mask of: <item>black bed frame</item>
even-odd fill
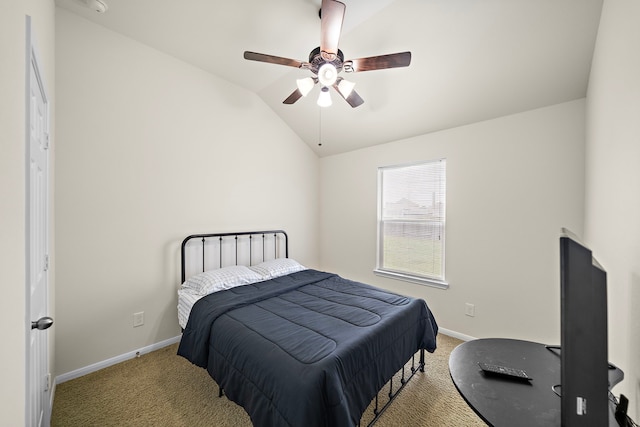
[[[283,230],[266,230],[264,231],[253,231],[218,233],[196,234],[186,237],[183,241],[181,247],[181,284],[186,280],[186,249],[189,242],[196,239],[200,240],[202,249],[202,269],[204,273],[206,263],[205,246],[207,239],[217,239],[219,251],[218,269],[223,266],[223,241],[231,236],[234,240],[235,260],[235,265],[238,265],[238,240],[246,237],[249,241],[249,265],[253,264],[252,250],[256,239],[261,240],[261,256],[257,262],[264,262],[267,245],[273,244],[275,258],[284,251],[284,257],[288,259],[288,234]],[[384,405],[379,408],[379,395],[385,387],[374,397],[373,419],[366,426],[373,426],[402,390],[418,371],[425,372],[425,349],[419,349],[419,360],[416,364],[416,354],[412,356],[409,368],[407,362],[398,373],[401,373],[399,386],[394,390],[394,381],[393,377],[388,381],[389,389],[387,394],[388,399]],[[219,386],[219,398],[224,395],[223,389]],[[406,369],[410,370],[405,375]],[[359,421],[358,427],[361,425]]]

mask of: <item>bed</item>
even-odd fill
[[[375,398],[373,424],[417,370],[424,371],[424,351],[433,352],[436,348],[437,323],[424,300],[402,296],[330,273],[306,268],[288,256],[288,235],[282,230],[191,235],[184,239],[182,246],[182,285],[179,291],[178,318],[184,330],[177,353],[206,370],[228,398],[243,407],[256,427],[277,426],[359,426],[363,412]],[[378,409],[378,393],[399,370],[402,375],[395,392],[391,383],[388,404]],[[198,273],[190,274],[189,258],[197,258],[202,267]],[[404,369],[406,361],[412,361],[406,378]],[[418,352],[419,363],[414,362]]]

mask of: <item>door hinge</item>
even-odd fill
[[[46,392],[50,390],[51,386],[51,375],[49,372],[45,377],[45,387],[44,391]]]
[[[49,267],[49,254],[45,255],[44,264],[44,271],[48,271]]]
[[[48,134],[45,134],[45,141],[44,148],[45,150],[49,149],[50,143],[50,134],[46,133]]]

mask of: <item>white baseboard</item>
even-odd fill
[[[148,346],[143,348],[126,353],[73,371],[56,376],[54,383],[54,391],[56,385],[88,374],[133,358],[138,354],[142,355],[176,343],[180,341],[181,336],[177,336]]]
[[[459,339],[465,341],[469,341],[477,339],[477,338],[444,328],[439,327],[438,332],[451,337]]]

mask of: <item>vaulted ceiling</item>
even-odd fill
[[[346,5],[345,21],[339,47],[349,59],[406,51],[413,52],[410,67],[349,74],[347,78],[356,83],[356,90],[365,103],[353,109],[334,92],[332,106],[323,109],[316,104],[319,87],[293,105],[281,103],[296,87],[296,79],[309,76],[310,71],[245,60],[242,53],[246,50],[306,61],[310,51],[320,44],[319,0],[244,0],[223,2],[219,0],[105,0],[109,10],[101,15],[86,7],[83,0],[56,0],[56,4],[101,25],[205,70],[255,93],[303,140],[321,157],[494,118],[585,97],[602,4],[602,0],[342,0]]]

